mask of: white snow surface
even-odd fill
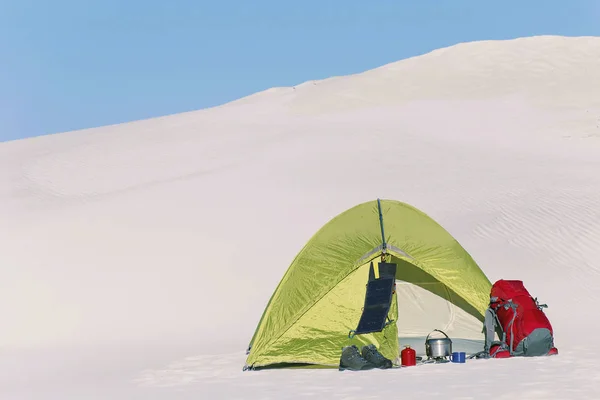
[[[600,399],[599,339],[600,267],[600,38],[542,36],[512,40],[464,43],[351,76],[336,77],[287,88],[274,88],[216,108],[123,124],[3,143],[0,149],[0,399],[7,399],[358,399],[393,398]],[[425,365],[409,368],[360,372],[321,370],[242,371],[247,346],[267,301],[297,252],[316,231],[331,218],[354,205],[379,198],[397,199],[414,205],[442,224],[471,254],[492,282],[498,279],[522,279],[533,295],[546,304],[560,354],[555,357],[472,360],[464,364]]]

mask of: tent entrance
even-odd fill
[[[398,311],[398,323],[399,337],[425,337],[435,329],[440,329],[452,337],[466,339],[478,340],[483,338],[482,326],[483,318],[478,311],[447,286],[426,272],[406,260],[393,256],[390,261],[397,264],[396,278]]]
[[[425,355],[425,338],[435,329],[440,329],[450,336],[453,343],[453,349],[457,351],[465,351],[470,354],[480,351],[483,347],[485,338],[482,329],[482,316],[468,303],[447,286],[423,270],[402,257],[387,253],[387,263],[379,264],[380,254],[370,254],[371,260],[361,266],[363,270],[369,268],[369,263],[374,264],[376,274],[381,265],[396,265],[394,278],[395,286],[394,301],[398,315],[388,314],[388,320],[396,320],[396,325],[399,349],[408,344],[415,349],[419,355]],[[368,303],[368,286],[372,280],[368,281],[367,290],[357,295],[365,299],[365,307]],[[362,312],[361,322],[366,312],[366,306]],[[356,333],[360,334],[360,323]]]

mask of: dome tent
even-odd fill
[[[455,337],[483,341],[483,324],[485,312],[488,306],[491,283],[469,254],[445,229],[424,213],[406,203],[390,200],[377,200],[360,204],[338,215],[326,224],[310,239],[293,260],[267,304],[249,345],[245,369],[281,366],[314,365],[337,367],[342,348],[350,344],[362,345],[374,343],[384,356],[393,360],[399,356],[399,342],[413,338],[422,338],[435,329],[441,329]],[[385,325],[382,330],[353,334],[362,318],[368,284],[378,272],[379,260],[396,265],[394,274],[397,284],[390,294]]]

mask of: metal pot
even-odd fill
[[[426,351],[427,356],[431,358],[436,358],[447,357],[451,356],[452,352],[452,342],[450,338],[441,330],[436,329],[427,336],[425,343]],[[430,339],[429,336],[435,331],[441,332],[446,338],[434,338]]]

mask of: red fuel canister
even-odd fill
[[[407,345],[401,352],[401,365],[404,366],[415,366],[416,364],[416,351],[409,346]]]

